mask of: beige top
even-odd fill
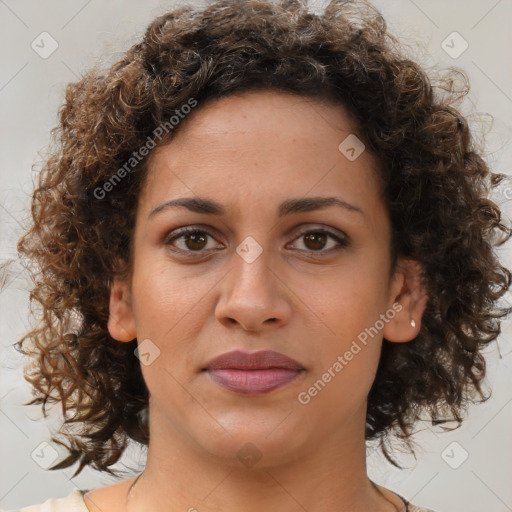
[[[46,500],[44,503],[35,505],[28,506],[13,512],[90,512],[84,502],[83,495],[89,491],[75,489],[70,494],[63,498],[51,499]],[[421,508],[411,504],[406,500],[399,496],[401,500],[405,503],[405,512],[435,512],[429,509]],[[396,493],[392,493],[397,497]]]

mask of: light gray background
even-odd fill
[[[97,61],[112,62],[137,39],[152,19],[178,3],[171,1],[28,1],[0,0],[0,23],[1,51],[0,89],[2,141],[0,152],[0,260],[16,258],[16,242],[26,224],[32,180],[31,165],[40,161],[49,138],[49,131],[57,123],[57,109],[63,98],[63,90],[66,83],[77,79],[81,71]],[[370,445],[368,462],[370,477],[416,502],[442,512],[512,512],[512,350],[510,321],[505,321],[498,348],[487,351],[488,383],[494,394],[487,403],[472,408],[463,427],[451,433],[440,433],[427,427],[415,437],[418,443],[417,461],[407,455],[401,459],[409,469],[400,471],[390,466]],[[449,1],[396,0],[374,2],[383,13],[392,31],[407,43],[411,55],[431,71],[455,65],[465,70],[470,77],[472,90],[463,110],[475,128],[486,134],[487,160],[494,170],[510,174],[512,113],[511,30],[512,0]],[[87,469],[74,479],[69,479],[75,468],[59,471],[46,471],[36,462],[49,463],[55,447],[47,446],[51,430],[59,425],[58,414],[42,421],[39,408],[20,405],[32,397],[21,375],[22,359],[11,347],[29,327],[28,304],[28,280],[19,263],[15,262],[0,277],[3,287],[0,293],[1,378],[0,383],[0,476],[0,508],[12,509],[67,495],[75,488],[87,489],[112,483],[114,479]],[[31,42],[40,40],[41,32],[47,32],[58,42],[58,48],[45,60],[32,49]],[[144,451],[134,447],[122,460],[135,468],[144,462]],[[510,216],[512,189],[505,185],[496,196]],[[470,46],[457,59],[447,54],[442,47],[443,40],[457,53],[464,43],[458,36],[450,36],[456,30]],[[511,255],[509,249],[501,251],[505,265],[510,267]],[[490,113],[494,118],[494,124],[478,113]]]

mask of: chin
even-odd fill
[[[290,425],[282,421],[287,415],[283,415],[279,422],[275,422],[270,429],[267,423],[260,429],[255,424],[239,422],[237,426],[228,429],[229,434],[221,428],[215,434],[207,433],[202,441],[196,440],[202,445],[204,449],[214,457],[221,459],[225,465],[235,468],[242,468],[253,470],[276,467],[284,464],[288,464],[296,459],[305,448],[306,438],[312,439],[305,432],[300,430],[297,425]]]

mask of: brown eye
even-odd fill
[[[166,241],[165,244],[174,247],[179,251],[186,253],[187,252],[206,252],[207,247],[209,240],[214,238],[207,231],[196,229],[184,228]],[[179,241],[179,244],[175,243]]]
[[[174,252],[180,252],[186,255],[190,255],[206,253],[216,248],[214,247],[208,247],[209,239],[214,240],[216,239],[208,232],[204,230],[195,228],[183,228],[166,240],[165,244],[171,247]],[[339,250],[349,245],[347,237],[338,235],[324,229],[311,229],[300,234],[295,240],[302,240],[303,246],[300,250],[321,255]]]
[[[303,240],[304,249],[301,250],[312,252],[316,252],[320,254],[330,253],[336,251],[349,245],[349,241],[346,237],[340,236],[324,229],[317,229],[311,230],[302,232],[295,240]],[[328,244],[330,239],[335,243]]]
[[[201,232],[192,232],[194,233],[184,235],[184,240],[187,247],[192,250],[200,250],[204,248],[207,243],[207,234],[206,236]]]
[[[307,247],[313,250],[318,250],[322,249],[325,245],[328,238],[325,233],[319,232],[315,232],[313,233],[309,233],[304,236],[305,244]]]

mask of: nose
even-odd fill
[[[236,254],[234,256],[234,266],[222,282],[221,295],[215,309],[215,318],[227,327],[238,325],[245,330],[255,332],[280,327],[288,323],[291,316],[292,306],[289,299],[291,292],[277,271],[269,266],[269,260],[262,253],[256,260],[250,263],[245,261]]]

